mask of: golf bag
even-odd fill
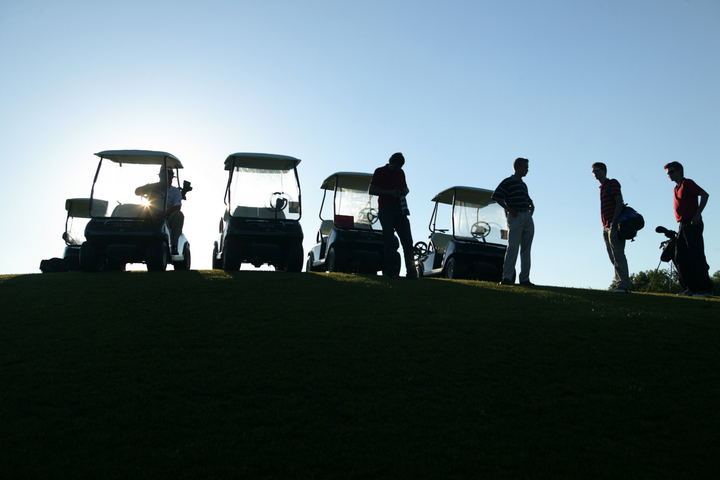
[[[675,252],[677,237],[677,232],[673,231],[661,226],[659,226],[655,229],[657,233],[663,233],[667,239],[661,242],[660,246],[661,252],[660,262],[656,270],[658,270],[661,262],[667,262],[671,263],[671,273],[673,269],[677,272],[677,265],[675,261]],[[683,289],[685,287],[680,279],[680,284]]]
[[[626,203],[618,220],[618,234],[619,238],[633,241],[638,231],[644,227],[644,220],[641,214],[640,214],[628,205]]]
[[[618,219],[618,230],[617,234],[620,239],[634,241],[638,231],[644,228],[644,224],[645,224],[643,216],[627,204],[624,204],[620,217]],[[612,198],[611,189],[611,185],[612,181],[608,182],[607,195]],[[665,227],[657,227],[661,229]]]
[[[668,239],[660,243],[660,249],[662,250],[661,257],[661,262],[673,262],[674,265],[675,246],[677,239],[677,232],[669,230],[661,226],[656,227],[656,232],[664,234]]]

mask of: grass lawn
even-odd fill
[[[0,468],[3,478],[494,478],[498,477],[719,478],[720,472],[720,300],[545,287],[502,287],[484,282],[425,279],[417,282],[338,274],[287,274],[271,272],[171,271],[155,274],[144,272],[0,276]]]

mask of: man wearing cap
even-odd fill
[[[614,267],[616,287],[614,293],[630,293],[631,285],[627,260],[625,254],[625,245],[626,241],[618,236],[618,220],[621,215],[624,206],[620,183],[616,179],[607,179],[607,166],[603,163],[597,162],[592,165],[592,173],[600,184],[601,218],[603,226],[603,237],[609,258]]]
[[[514,174],[502,181],[495,190],[491,197],[506,211],[507,224],[509,232],[508,243],[503,266],[502,285],[510,285],[514,283],[517,258],[519,251],[521,258],[521,269],[519,279],[521,285],[532,286],[529,277],[531,262],[530,252],[534,234],[534,223],[532,218],[534,211],[534,204],[528,193],[528,188],[521,178],[527,175],[529,167],[529,160],[521,157],[515,160],[513,164]]]
[[[687,290],[679,295],[701,297],[712,297],[713,284],[709,277],[709,266],[705,258],[703,234],[704,226],[701,214],[707,203],[709,194],[692,180],[684,177],[684,167],[678,162],[670,162],[664,166],[669,179],[675,182],[674,193],[674,207],[676,219],[678,223],[678,234],[674,259],[676,264],[681,285]]]
[[[178,241],[183,229],[184,221],[184,215],[181,211],[181,206],[183,195],[182,191],[171,184],[174,177],[174,171],[170,168],[161,168],[159,173],[160,181],[156,183],[147,184],[136,189],[134,194],[147,197],[150,208],[155,216],[159,218],[167,218],[169,228],[171,237],[171,255],[178,255]],[[167,186],[167,206],[165,211],[165,198],[166,184]]]

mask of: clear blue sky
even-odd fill
[[[405,154],[414,240],[426,240],[433,195],[453,185],[493,188],[512,171],[511,162],[520,155],[531,159],[526,181],[537,207],[531,280],[539,284],[607,289],[613,274],[601,236],[598,186],[589,169],[593,161],[604,161],[623,187],[624,199],[644,215],[648,225],[626,249],[631,272],[654,269],[659,261],[657,225],[673,227],[672,186],[662,166],[675,159],[711,196],[704,215],[706,252],[712,273],[720,267],[720,0],[554,1],[202,1],[0,1],[0,218],[2,222],[0,274],[38,272],[40,260],[63,254],[64,198],[89,196],[98,151],[113,149],[148,149],[172,152],[186,165],[184,176],[196,187],[185,202],[186,234],[193,248],[193,268],[209,269],[225,188],[224,158],[237,151],[276,153],[298,157],[303,194],[303,227],[308,251],[319,226],[320,182],[333,171],[372,171],[398,150]]]

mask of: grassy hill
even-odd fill
[[[271,272],[171,271],[163,273],[44,274],[0,277],[0,462],[5,478],[467,478],[492,477],[717,478],[720,449],[720,301],[647,294],[618,295],[601,291],[540,287],[502,287],[482,282],[427,279],[417,282],[338,274],[286,274]]]

